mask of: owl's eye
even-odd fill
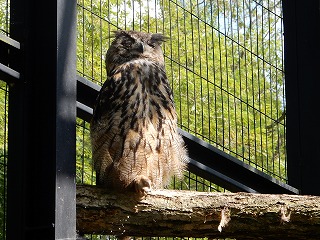
[[[134,39],[130,38],[128,38],[124,39],[121,43],[123,46],[123,47],[127,48],[131,48],[131,47],[134,43]]]
[[[149,41],[148,44],[150,47],[155,48],[156,46],[157,45],[153,42]]]

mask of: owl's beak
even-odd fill
[[[144,47],[143,43],[138,43],[136,49],[138,52],[143,53],[144,51]]]

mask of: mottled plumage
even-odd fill
[[[187,153],[183,140],[177,131],[177,116],[174,105],[172,93],[165,71],[163,54],[160,45],[165,39],[162,34],[154,34],[131,31],[116,31],[115,38],[106,54],[107,81],[104,83],[97,99],[91,124],[91,134],[93,161],[97,176],[98,183],[112,189],[118,190],[132,188],[141,194],[145,194],[153,188],[162,188],[168,184],[172,176],[182,177],[187,163]]]

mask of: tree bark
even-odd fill
[[[220,238],[253,239],[320,239],[320,197],[316,196],[259,194],[241,193],[215,193],[187,191],[161,190],[154,190],[144,198],[140,200],[132,193],[112,193],[95,186],[87,186],[77,185],[77,230],[81,233],[91,233],[111,235],[163,237],[197,237]]]

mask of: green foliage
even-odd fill
[[[9,11],[10,1],[8,0],[0,0],[0,32],[4,33],[8,33],[9,31],[9,24],[10,18]]]
[[[89,124],[81,119],[77,119],[77,126],[76,131],[77,129],[76,144],[76,179],[77,183],[87,184],[94,185],[95,183],[95,173],[92,168],[91,147],[90,141]]]
[[[6,83],[0,80],[0,239],[5,239],[6,219],[6,197],[7,181],[6,177],[7,171],[7,111],[8,101],[7,97],[8,95],[8,91]],[[9,31],[9,23],[10,19],[9,12],[9,0],[0,0],[0,34],[7,34]]]
[[[7,121],[8,93],[7,85],[4,82],[0,81],[0,137],[0,239],[4,239],[5,235],[6,203],[6,199],[7,183],[6,179],[7,169]]]

